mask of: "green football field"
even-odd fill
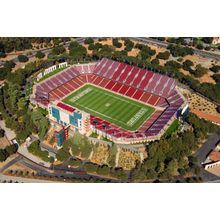
[[[86,112],[109,122],[119,126],[127,130],[133,131],[137,130],[152,113],[156,110],[152,107],[132,100],[123,96],[118,95],[109,91],[104,90],[91,85],[86,85],[81,88],[64,99],[62,100],[63,102]]]

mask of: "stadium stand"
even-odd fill
[[[94,116],[90,116],[91,125],[97,129],[117,138],[139,138],[156,136],[162,134],[167,125],[173,118],[184,102],[183,98],[176,89],[176,85],[175,80],[167,76],[154,73],[150,71],[108,59],[104,58],[102,60],[96,63],[86,64],[77,64],[54,76],[36,85],[33,100],[46,107],[50,101],[59,100],[63,99],[63,98],[87,83],[95,84],[95,85],[111,91],[131,98],[144,103],[157,107],[155,112],[144,122],[136,132],[127,131],[115,125]],[[59,105],[65,108],[69,108],[61,104],[60,102]]]

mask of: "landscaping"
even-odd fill
[[[166,131],[164,135],[165,138],[170,137],[174,132],[178,130],[180,123],[178,119],[175,119]]]
[[[44,150],[41,149],[40,145],[40,141],[37,140],[37,141],[32,142],[28,148],[28,152],[38,157],[44,161],[47,162],[52,163],[54,162],[54,158],[50,156],[49,155],[48,151]]]

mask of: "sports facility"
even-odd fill
[[[61,100],[65,103],[98,117],[102,118],[107,121],[128,130],[134,131],[138,129],[150,115],[154,112],[154,108],[148,105],[143,104],[113,93],[97,87],[90,85],[86,85],[81,88],[63,100]]]
[[[109,139],[123,143],[131,143],[159,139],[187,105],[187,103],[185,99],[178,89],[174,79],[165,75],[155,73],[146,69],[119,62],[111,59],[104,58],[99,61],[86,64],[79,64],[73,65],[61,72],[37,84],[34,90],[32,101],[44,108],[48,108],[51,105],[59,111],[67,113],[69,109],[75,109],[85,113],[89,114],[89,122],[85,123],[85,128],[89,126],[91,130],[108,137]],[[67,115],[65,124],[69,124]]]

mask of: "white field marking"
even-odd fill
[[[101,113],[92,109],[82,105],[78,104],[77,105],[81,106],[82,110],[83,108],[86,109],[91,112],[97,113],[98,115],[102,115],[102,116],[113,120],[114,121],[119,122],[127,126],[128,125],[124,122],[120,120],[117,120],[111,117]]]
[[[92,88],[88,88],[86,89],[77,95],[71,98],[70,101],[74,102],[81,98],[93,90]]]
[[[125,125],[125,126],[129,126],[132,127],[136,121],[140,119],[147,111],[147,109],[143,108],[140,109],[135,115],[131,117],[127,123],[126,121],[126,123],[120,120],[117,120],[113,118],[99,112],[95,111],[95,110],[79,104],[78,103],[76,104],[82,107],[80,108],[84,108],[88,110],[89,111],[96,113],[105,117],[113,120],[114,121],[119,122]],[[107,91],[106,95],[128,103],[131,105],[132,105],[136,106],[140,108],[140,105],[136,104],[135,101],[131,100],[127,100],[123,97],[119,97],[115,94],[113,95],[108,93]],[[79,94],[78,95],[73,97],[70,101],[76,101],[80,98],[87,94],[93,90],[92,88],[87,88],[87,89],[83,91]],[[138,115],[141,114],[140,116],[136,116],[137,115]],[[132,118],[136,118],[136,119],[135,120]],[[129,122],[132,121],[134,122]],[[143,110],[143,114],[142,112]],[[137,118],[135,117],[139,117]],[[142,113],[139,113],[140,112]]]
[[[111,92],[109,92],[103,89],[98,88],[99,90],[97,90],[97,93],[100,93],[99,89],[100,90],[102,90],[106,91],[105,95],[115,98],[121,101],[129,103],[131,105],[136,106],[140,108],[140,105],[144,105],[143,104],[134,100],[131,100],[125,97],[121,97],[118,95],[113,93],[112,95]],[[90,89],[91,90],[87,92],[80,97],[75,100],[76,101],[80,98],[87,94],[94,89],[92,88],[87,88],[87,89],[83,91],[79,94],[76,96],[75,96],[71,99],[69,100],[71,101],[76,97],[78,97],[82,92],[83,94],[86,90]],[[149,106],[145,104],[147,107],[151,107]],[[96,88],[98,87],[94,87]]]
[[[145,108],[141,108],[127,123],[127,125],[131,126],[141,118],[147,111]]]

